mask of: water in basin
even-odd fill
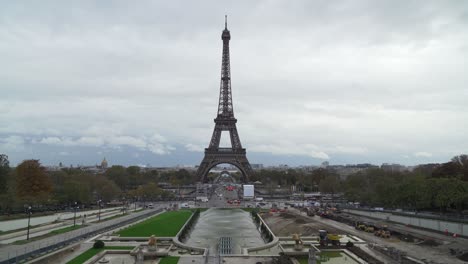
[[[250,214],[242,209],[230,209],[212,208],[201,213],[199,218],[185,243],[192,246],[209,248],[210,252],[216,252],[219,238],[224,237],[231,237],[233,242],[232,254],[242,254],[242,248],[246,248],[264,245],[265,243],[255,225]]]

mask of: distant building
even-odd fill
[[[107,169],[108,167],[108,163],[105,157],[104,158],[101,163],[101,169]]]
[[[251,164],[252,169],[257,170],[259,170],[264,168],[263,164]]]
[[[384,163],[381,165],[381,169],[384,170],[394,172],[402,172],[407,170],[409,169],[405,166],[398,164],[394,164]]]
[[[378,166],[365,163],[367,164],[357,164],[337,165],[329,165],[326,169],[331,170],[337,173],[340,177],[340,179],[344,180],[350,175],[367,169],[374,168],[378,168]]]

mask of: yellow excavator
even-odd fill
[[[379,227],[374,233],[374,235],[379,237],[386,238],[390,238],[391,236],[391,234],[389,230],[388,231],[388,227],[387,225],[383,225]]]
[[[327,246],[331,243],[333,245],[340,245],[340,240],[342,237],[342,236],[335,234],[329,234],[328,231],[324,230],[319,230],[319,242],[321,246]]]

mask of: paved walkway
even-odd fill
[[[30,229],[30,238],[47,234],[52,231],[64,228],[73,226],[73,219],[67,219],[57,223],[46,224]],[[3,235],[0,235],[0,244],[10,244],[18,240],[27,240],[27,230],[22,230],[20,231]],[[112,217],[122,214],[120,210],[114,210],[101,213],[101,220]],[[86,218],[86,222],[89,224],[94,222],[98,222],[100,216],[96,215],[90,215]],[[76,217],[76,225],[81,225],[83,221],[83,217]],[[131,213],[132,211],[128,211]]]
[[[128,220],[134,219],[146,214],[151,213],[157,213],[159,209],[164,208],[163,204],[156,206],[156,208],[144,210],[140,212],[133,213],[129,215],[106,221],[99,223],[94,224],[90,226],[69,232],[51,237],[46,238],[23,245],[6,245],[0,247],[0,263],[8,259],[25,254],[27,254],[36,250],[50,246],[55,244],[59,244],[84,235]]]

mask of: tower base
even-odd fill
[[[219,164],[226,163],[230,164],[236,167],[241,171],[242,175],[241,182],[248,182],[249,178],[252,174],[252,169],[250,164],[246,156],[246,149],[241,149],[223,148],[211,149],[207,148],[205,151],[205,155],[198,169],[197,174],[198,179],[202,182],[207,182],[208,179],[207,176],[210,170],[214,167]]]

